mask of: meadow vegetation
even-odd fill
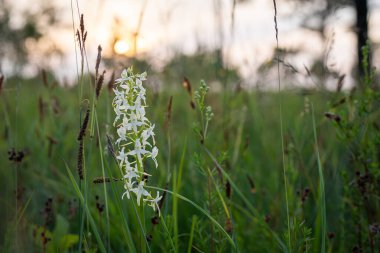
[[[0,96],[2,120],[0,124],[0,181],[1,201],[0,252],[347,252],[378,252],[380,247],[380,94],[374,73],[367,65],[368,49],[363,49],[365,75],[358,79],[356,89],[331,91],[318,89],[271,92],[238,89],[229,87],[217,91],[208,88],[208,79],[202,80],[202,74],[189,72],[184,80],[174,78],[177,64],[173,64],[165,79],[174,89],[157,89],[147,86],[147,117],[155,126],[158,170],[152,160],[144,163],[145,172],[149,175],[146,189],[163,196],[158,205],[160,212],[137,203],[135,198],[121,198],[125,190],[118,162],[114,159],[118,153],[116,129],[113,125],[115,115],[112,104],[114,98],[115,78],[106,81],[99,66],[101,48],[97,63],[87,63],[85,55],[85,29],[78,31],[81,59],[77,85],[68,88],[56,82],[53,73],[43,72],[42,77],[27,80],[18,77],[3,79]],[[220,78],[236,77],[227,71]],[[134,73],[146,71],[135,66]],[[90,68],[95,70],[95,76],[90,75]]]

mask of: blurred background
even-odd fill
[[[144,252],[145,243],[156,252],[228,252],[235,248],[242,252],[373,252],[380,247],[380,100],[378,72],[369,71],[369,67],[380,68],[380,0],[72,0],[0,0],[0,218],[0,252],[83,252],[96,252],[105,247],[107,252]],[[123,188],[120,170],[113,158],[114,144],[119,135],[112,123],[115,116],[112,108],[114,81],[124,69],[133,65],[135,74],[147,70],[147,117],[155,124],[159,169],[148,163],[145,170],[149,175],[149,185],[179,193],[188,198],[187,204],[176,196],[168,194],[162,204],[160,225],[157,215],[145,209],[146,231],[142,226],[134,205],[121,199]],[[212,91],[204,98],[206,87],[199,84],[203,78]],[[369,58],[364,60],[360,53],[363,47]],[[286,91],[277,93],[279,84]],[[78,133],[88,133],[81,140]],[[276,20],[274,3],[277,7]]]
[[[84,14],[85,27],[88,33],[86,44],[87,59],[90,64],[95,64],[98,44],[101,44],[105,68],[112,70],[107,72],[108,79],[114,69],[119,70],[132,64],[150,72],[151,80],[158,88],[170,86],[172,82],[180,83],[184,76],[191,76],[198,82],[202,77],[210,82],[213,89],[219,89],[227,84],[237,87],[270,89],[276,87],[277,76],[272,74],[275,69],[276,47],[273,0],[195,0],[191,1],[179,0],[107,0],[79,1],[37,0],[31,5],[29,0],[0,0],[0,72],[7,77],[18,75],[25,77],[35,77],[43,69],[53,73],[59,82],[70,85],[76,81],[79,56],[75,41],[75,31],[79,26],[80,14]],[[367,35],[372,44],[372,63],[375,68],[380,66],[380,53],[378,46],[380,39],[380,14],[380,0],[357,1],[351,0],[278,0],[279,57],[283,74],[284,86],[310,88],[318,86],[334,89],[339,78],[344,77],[343,88],[354,87],[357,74],[358,48],[358,35],[362,31],[365,43]]]

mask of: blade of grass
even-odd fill
[[[187,139],[186,137],[182,151],[182,153],[180,163],[178,176],[177,183],[177,188],[178,192],[180,191],[182,178],[184,163],[186,157],[187,145]]]
[[[173,204],[172,208],[173,222],[174,238],[175,250],[174,252],[178,252],[178,205],[177,196],[175,195],[173,195]],[[176,195],[178,193],[178,189],[177,184],[178,180],[177,179],[176,170],[174,167],[173,174],[173,191]]]
[[[217,193],[219,197],[222,204],[224,210],[228,219],[230,219],[230,214],[227,206],[225,202],[221,193],[220,192],[219,188],[216,183],[210,169],[209,168],[208,166],[207,169],[207,170],[211,179],[211,180],[213,183],[215,187]]]
[[[107,189],[106,184],[103,184],[104,195],[105,201],[106,219],[107,225],[106,223],[107,239],[107,251],[109,252],[111,251],[110,244],[110,234],[109,213],[108,204]],[[97,135],[99,142],[99,153],[101,162],[102,174],[103,178],[106,178],[104,166],[103,153],[102,142],[100,137],[99,126],[98,121],[97,114],[95,111],[95,120],[97,131]]]
[[[318,167],[319,179],[319,187],[318,196],[319,214],[321,221],[321,226],[320,224],[321,230],[321,251],[319,252],[323,253],[326,252],[326,212],[325,191],[324,180],[322,164],[321,162],[318,144],[318,141],[316,127],[314,112],[314,107],[312,103],[311,104],[312,120],[315,145],[315,150],[317,158]]]
[[[175,193],[169,190],[164,189],[159,187],[147,186],[147,188],[153,189],[161,191],[164,191],[171,194],[188,203],[195,207],[198,210],[202,213],[209,218],[212,223],[221,230],[221,232],[225,235],[227,239],[233,247],[234,250],[237,251],[239,251],[238,250],[234,242],[230,236],[218,222],[204,209],[198,205],[194,202],[187,198],[177,193]]]
[[[30,197],[29,197],[22,210],[21,211],[21,212],[18,218],[16,224],[16,228],[19,224],[19,223],[25,212],[25,211],[27,208],[33,196],[33,192]]]
[[[76,193],[82,205],[86,212],[89,222],[94,234],[99,247],[100,251],[105,253],[107,251],[106,250],[100,236],[93,218],[90,212],[80,189],[76,182],[74,177],[67,164],[65,162],[65,166],[71,182],[73,185]]]
[[[282,159],[283,175],[284,185],[286,206],[287,218],[287,223],[288,243],[289,251],[292,252],[291,236],[290,227],[290,217],[289,208],[288,191],[287,180],[286,167],[285,156],[284,143],[283,124],[283,120],[282,97],[281,85],[280,68],[280,61],[278,53],[279,51],[279,38],[277,16],[277,4],[276,0],[273,0],[274,14],[275,35],[276,39],[276,43],[277,65],[278,87],[279,96],[279,100],[280,122],[281,143]]]
[[[161,214],[160,217],[162,224],[164,227],[166,233],[167,233],[170,240],[170,242],[173,252],[178,252],[178,248],[176,248],[173,241],[169,231],[166,224],[164,219],[163,218]]]
[[[214,163],[217,168],[221,171],[223,175],[230,183],[233,189],[237,194],[249,208],[252,213],[258,218],[260,217],[260,215],[258,211],[254,207],[251,203],[244,195],[239,189],[232,179],[230,177],[221,166],[216,159],[206,147],[204,147],[204,148],[206,152]],[[270,231],[271,231],[272,234],[278,238],[281,238],[268,226],[269,225],[262,220],[263,219],[258,219],[258,220],[260,223],[262,225]]]
[[[142,235],[143,241],[144,241],[146,245],[146,249],[144,246],[143,250],[146,250],[147,247],[149,253],[151,250],[148,242],[146,237],[146,233],[144,228],[143,223],[139,215],[139,213],[136,206],[134,198],[131,198],[131,203],[132,201],[133,206],[138,222]],[[137,204],[137,199],[136,202]],[[141,246],[142,248],[142,245]]]
[[[193,215],[192,220],[192,224],[190,234],[189,242],[188,246],[187,253],[191,253],[192,245],[194,234],[195,228],[195,224],[197,220],[197,216]]]
[[[124,227],[123,231],[129,250],[129,252],[137,252],[134,243],[128,224],[127,218],[127,214],[123,208],[122,209],[120,198],[121,194],[116,186],[116,184],[112,179],[110,182],[112,191],[116,200],[116,201],[112,202],[115,204],[118,211],[121,217]],[[107,167],[108,175],[112,176],[109,166],[105,166]]]

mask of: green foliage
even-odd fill
[[[336,129],[338,139],[345,148],[346,153],[345,155],[346,161],[343,166],[339,171],[343,182],[341,211],[343,212],[340,219],[351,219],[353,223],[342,222],[339,233],[343,233],[342,237],[346,237],[350,238],[349,247],[360,249],[365,252],[372,252],[380,245],[378,232],[374,232],[373,227],[376,227],[380,218],[380,159],[380,130],[378,120],[380,116],[380,93],[377,89],[374,82],[374,70],[369,70],[368,57],[369,48],[368,46],[363,49],[363,68],[365,72],[362,83],[359,87],[361,90],[352,93],[338,100],[342,102],[333,104],[330,113],[326,113],[326,117],[332,122]]]
[[[195,133],[200,137],[201,141],[203,144],[206,138],[209,123],[214,115],[211,106],[206,106],[205,101],[206,95],[209,90],[209,88],[205,82],[204,80],[200,80],[200,85],[198,90],[194,92],[194,97],[198,110],[199,115],[200,113],[200,118],[199,122],[194,123],[193,128]]]
[[[46,247],[45,252],[65,252],[76,245],[79,240],[78,234],[69,234],[69,223],[63,216],[58,214],[56,217],[55,226],[53,232],[48,230],[42,226],[37,226],[33,232],[36,236],[35,235],[34,242],[38,248],[42,249],[42,248]],[[44,247],[43,239],[38,235],[44,234],[45,238],[48,240]]]
[[[77,251],[80,247],[88,252],[95,252],[103,247],[108,252],[141,252],[143,248],[152,252],[211,252],[287,252],[286,241],[290,238],[293,252],[320,252],[321,248],[320,191],[319,159],[323,170],[326,204],[326,252],[350,252],[356,245],[371,253],[371,241],[376,250],[379,246],[379,234],[376,227],[379,220],[379,158],[380,142],[378,122],[379,114],[379,92],[375,87],[373,79],[369,82],[365,90],[350,93],[310,93],[307,98],[295,93],[283,92],[284,109],[284,147],[287,173],[291,231],[287,234],[287,221],[282,173],[278,107],[279,94],[250,92],[229,93],[225,104],[221,102],[225,94],[211,91],[202,81],[195,95],[196,111],[189,107],[187,91],[163,91],[157,94],[147,93],[155,97],[155,103],[147,111],[149,118],[157,125],[156,140],[161,152],[157,158],[160,166],[170,165],[170,169],[153,170],[150,185],[157,185],[160,192],[167,190],[159,218],[151,209],[137,210],[137,203],[119,198],[124,191],[119,170],[111,154],[104,149],[113,150],[107,143],[106,134],[115,139],[117,133],[111,128],[112,118],[110,107],[113,95],[104,90],[96,105],[93,127],[94,136],[89,135],[91,124],[85,136],[84,155],[85,180],[79,181],[76,171],[78,144],[76,140],[82,119],[78,108],[79,86],[68,88],[43,86],[39,80],[8,79],[0,101],[0,113],[4,120],[0,124],[0,159],[4,164],[0,174],[1,209],[0,214],[6,226],[0,226],[1,252],[23,252],[31,249],[42,250],[40,231],[33,238],[33,229],[44,229],[44,203],[47,198],[53,198],[52,222],[46,226],[46,234],[51,240],[46,245],[46,250]],[[164,125],[167,113],[167,100],[173,95],[173,104],[170,127],[170,155],[167,146],[168,140]],[[26,153],[21,162],[9,160],[8,152],[13,150]],[[93,97],[91,86],[84,82],[83,97]],[[105,184],[92,182],[100,177],[111,179]],[[314,128],[309,104],[313,104],[315,123]],[[107,203],[109,216],[98,207]],[[191,125],[195,122],[199,125],[195,135]],[[207,137],[203,144],[199,143],[203,136]],[[91,103],[82,102],[84,109]],[[316,143],[320,154],[315,154]],[[315,142],[314,129],[318,135]],[[328,110],[327,118],[322,115]]]

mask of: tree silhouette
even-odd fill
[[[356,10],[356,20],[355,31],[357,35],[357,52],[358,70],[359,76],[363,76],[364,72],[362,64],[363,59],[362,52],[362,48],[367,44],[368,38],[368,0],[325,0],[326,6],[322,11],[317,11],[312,15],[305,18],[305,24],[309,18],[314,18],[316,16],[322,20],[321,25],[317,30],[322,33],[323,33],[325,22],[324,22],[331,13],[335,10],[340,7],[347,6],[353,6]],[[297,1],[303,3],[313,1],[322,1],[320,0],[289,0],[292,1]]]
[[[363,77],[364,71],[363,66],[362,61],[363,63],[363,55],[361,51],[361,50],[366,44],[368,40],[368,4],[366,0],[355,0],[356,15],[357,21],[356,21],[357,43],[358,63],[359,75]]]
[[[15,66],[21,68],[28,63],[27,59],[28,53],[24,43],[28,39],[39,40],[43,35],[43,30],[48,26],[54,25],[57,21],[56,10],[51,2],[44,2],[37,11],[32,12],[31,10],[27,9],[22,14],[22,24],[14,27],[15,14],[14,5],[10,1],[0,0],[0,74],[2,71],[2,64],[4,64],[4,60],[8,60]]]

